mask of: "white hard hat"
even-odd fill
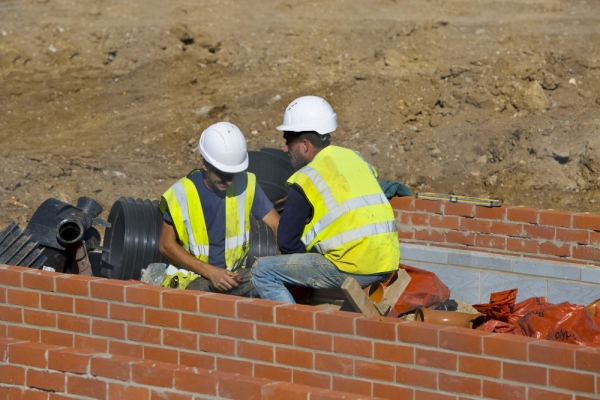
[[[199,141],[198,148],[205,161],[212,165],[220,171],[228,173],[234,173],[241,172],[247,169],[248,165],[248,155],[245,137],[238,127],[228,122],[220,122],[210,126],[203,132]]]
[[[334,131],[337,127],[336,115],[330,105],[322,98],[315,96],[303,96],[291,102],[284,113],[283,124],[275,129],[282,131],[291,131],[296,132],[315,131],[321,135],[325,135]]]

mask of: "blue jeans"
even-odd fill
[[[255,288],[261,298],[288,303],[295,303],[294,299],[284,284],[322,289],[340,288],[348,277],[354,277],[362,288],[376,282],[385,282],[391,274],[367,275],[358,275],[346,273],[340,270],[330,261],[320,254],[316,253],[299,253],[293,254],[258,258],[258,263],[252,269],[252,280]]]

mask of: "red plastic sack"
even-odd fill
[[[450,298],[450,290],[434,273],[411,266],[400,264],[399,267],[405,270],[411,278],[410,282],[402,294],[394,305],[394,310],[391,310],[388,316],[392,316],[392,311],[395,311],[396,316],[411,312],[420,307],[435,308]]]

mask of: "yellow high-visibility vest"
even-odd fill
[[[194,184],[188,177],[193,174],[203,172],[200,170],[194,170],[187,176],[175,183],[163,194],[159,208],[163,215],[168,207],[179,242],[188,252],[203,262],[208,262],[209,252],[209,238],[200,198]],[[225,230],[225,262],[227,269],[231,270],[240,267],[248,252],[249,247],[250,217],[256,186],[256,178],[254,174],[247,172],[236,174],[232,183],[226,191],[225,206],[226,225]]]
[[[394,213],[377,180],[377,172],[357,152],[337,146],[327,146],[318,153],[312,162],[298,171],[287,180],[288,185],[299,185],[313,209],[313,218],[305,227],[301,239],[308,251],[321,253],[341,270],[349,273],[366,275],[396,271],[400,260],[400,251]]]

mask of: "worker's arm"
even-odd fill
[[[174,227],[170,224],[163,220],[161,232],[159,240],[159,250],[162,255],[175,265],[196,273],[210,280],[214,288],[224,291],[237,287],[238,283],[233,279],[237,274],[224,268],[219,268],[207,263],[200,261],[184,249],[177,241],[177,237]]]
[[[273,207],[262,219],[262,221],[273,231],[275,239],[276,237],[277,239],[277,234],[279,223],[280,217],[278,213],[276,212],[274,208]]]
[[[296,185],[292,185],[289,190],[284,210],[282,214],[278,229],[277,242],[280,250],[282,254],[306,253],[305,245],[302,243],[301,238],[305,225],[311,220],[313,213],[311,205],[306,199],[302,191]]]

